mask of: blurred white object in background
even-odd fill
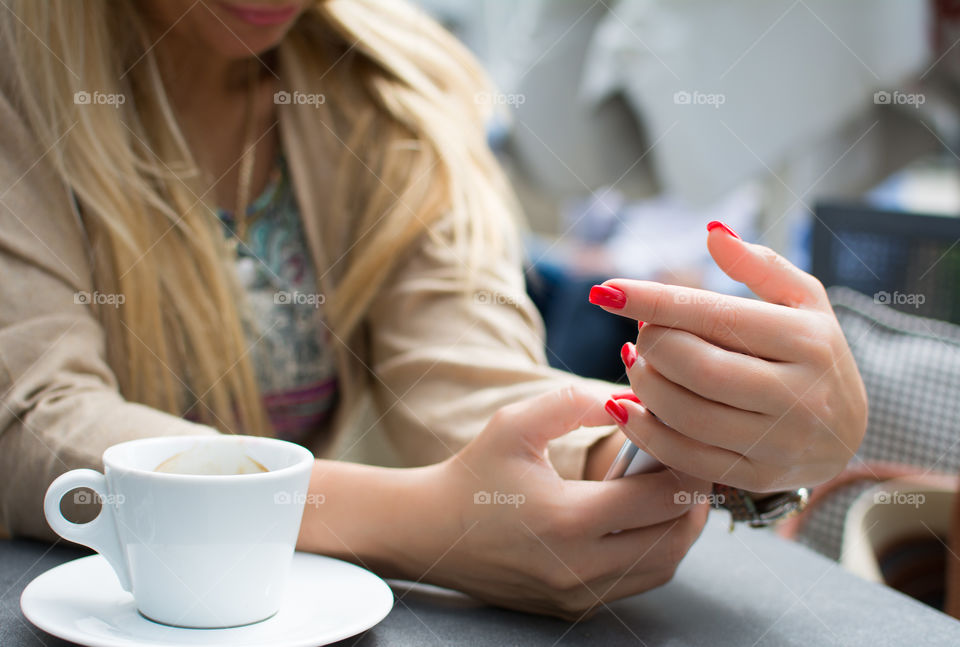
[[[884,209],[957,217],[960,213],[960,181],[955,162],[952,157],[940,156],[939,158],[919,160],[898,171],[866,194],[871,204]]]
[[[710,201],[752,178],[764,176],[820,142],[873,104],[875,90],[903,90],[904,80],[921,71],[928,58],[930,25],[928,3],[914,0],[847,0],[767,1],[733,0],[631,0],[614,3],[595,31],[583,77],[584,93],[597,100],[621,89],[653,135],[670,131],[667,139],[651,153],[663,190],[695,202]]]
[[[812,215],[812,206],[820,196],[855,196],[916,155],[918,144],[929,146],[929,132],[890,113],[893,104],[916,95],[909,83],[930,65],[930,10],[927,2],[894,0],[878,3],[867,0],[767,0],[761,3],[748,0],[626,0],[615,3],[596,29],[583,76],[583,94],[599,102],[616,91],[627,97],[650,140],[659,142],[648,155],[661,189],[694,204],[707,204],[750,179],[763,181],[763,206],[757,228],[760,239],[799,263],[806,251],[801,234]],[[895,145],[909,132],[910,146]]]

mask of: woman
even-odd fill
[[[711,480],[760,492],[816,484],[839,472],[859,443],[865,424],[864,390],[820,285],[778,257],[716,229],[708,240],[719,265],[770,304],[639,282],[614,280],[592,293],[596,304],[648,323],[624,353],[634,394],[608,400],[615,386],[581,380],[546,367],[537,315],[524,294],[509,192],[484,142],[483,79],[469,55],[437,26],[406,5],[362,0],[282,0],[275,2],[21,0],[2,13],[2,90],[0,359],[4,376],[0,434],[0,521],[11,533],[50,537],[41,512],[42,493],[55,475],[79,466],[98,467],[102,449],[126,439],[166,434],[223,433],[273,434],[307,444],[319,455],[310,486],[326,503],[305,512],[299,547],[361,562],[384,574],[453,586],[500,605],[553,614],[578,614],[604,602],[666,582],[706,521],[706,508],[677,493],[708,492]],[[363,412],[371,411],[409,468],[392,469],[337,462],[334,447]],[[673,469],[598,484],[626,436]],[[507,494],[513,506],[483,504],[487,493]],[[658,413],[657,419],[630,399],[639,396]]]

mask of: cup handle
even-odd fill
[[[60,536],[70,541],[90,547],[104,557],[114,570],[124,590],[132,592],[131,583],[118,536],[114,506],[110,501],[106,480],[103,474],[89,469],[78,469],[67,472],[53,481],[47,490],[44,501],[44,514],[49,525]],[[67,520],[61,513],[61,500],[64,495],[77,488],[88,488],[96,492],[102,503],[101,510],[97,517],[88,523],[78,524]]]

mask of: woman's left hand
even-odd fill
[[[643,281],[614,279],[591,291],[591,301],[613,313],[643,321],[636,343],[624,345],[624,360],[633,391],[648,409],[627,399],[611,400],[606,406],[627,436],[639,447],[673,469],[753,492],[770,492],[823,483],[841,471],[858,448],[866,428],[867,399],[859,373],[822,284],[768,248],[744,242],[721,226],[715,226],[708,235],[708,247],[715,261],[730,277],[747,285],[762,301]]]

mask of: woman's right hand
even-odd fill
[[[425,551],[416,551],[431,557],[420,565],[424,580],[464,591],[482,600],[515,609],[579,619],[603,603],[651,589],[666,583],[702,530],[709,510],[703,501],[712,484],[669,469],[605,482],[562,480],[547,457],[547,442],[578,427],[610,424],[611,420],[603,407],[605,400],[573,386],[505,407],[494,415],[483,432],[454,457],[436,467],[432,480],[436,489],[429,498],[440,504],[429,513],[438,532],[421,533]]]

